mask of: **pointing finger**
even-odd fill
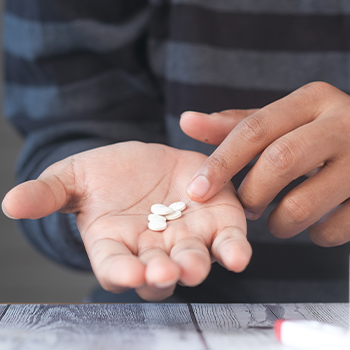
[[[189,136],[200,141],[214,145],[219,145],[239,122],[256,111],[256,109],[252,109],[248,110],[226,110],[221,112],[209,114],[189,111],[182,114],[180,121],[180,125],[183,131]]]
[[[315,119],[323,100],[324,95],[329,91],[322,84],[322,88],[304,87],[254,113],[240,122],[214,152],[210,157],[205,160],[201,168],[196,172],[191,181],[187,190],[188,195],[193,201],[203,202],[207,200],[217,193],[230,179],[274,141],[291,131]]]

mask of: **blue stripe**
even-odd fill
[[[151,10],[147,9],[138,14],[131,20],[124,24],[118,25],[105,24],[97,21],[84,19],[71,21],[66,23],[41,23],[23,19],[8,13],[4,16],[4,45],[5,51],[23,58],[30,60],[55,54],[59,54],[82,49],[90,50],[96,52],[106,52],[118,49],[125,45],[129,44],[136,39],[145,28],[149,20]]]
[[[236,49],[226,49],[211,47],[206,45],[190,44],[182,42],[164,41],[162,46],[159,41],[153,41],[152,46],[158,48],[151,57],[153,67],[157,75],[172,82],[195,85],[223,87],[238,89],[251,89],[263,91],[291,91],[311,81],[320,80],[328,82],[345,91],[350,91],[350,53],[332,51],[326,52],[289,52],[263,51]]]
[[[134,95],[141,94],[155,97],[154,88],[146,75],[132,76],[121,70],[113,70],[81,82],[66,85],[62,87],[51,86],[43,87],[30,87],[12,83],[5,84],[4,112],[6,116],[10,118],[17,115],[25,115],[34,120],[62,117],[73,117],[77,115],[88,115],[114,105],[119,101]]]

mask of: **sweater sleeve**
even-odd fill
[[[4,115],[26,140],[18,162],[16,171],[18,183],[37,178],[44,169],[55,162],[73,154],[97,147],[132,139],[148,142],[165,142],[161,96],[148,67],[147,50],[147,33],[151,11],[146,0],[12,0],[7,2],[4,18],[4,52],[5,64]],[[52,259],[67,266],[83,269],[91,269],[73,214],[56,213],[39,220],[20,220],[18,223],[22,232],[35,247]]]

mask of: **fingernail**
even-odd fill
[[[208,116],[208,114],[195,111],[186,111],[182,113],[180,117],[181,119],[181,117],[186,115],[187,114],[192,115],[190,114],[195,115]]]
[[[188,192],[194,197],[201,198],[205,196],[208,191],[210,187],[210,184],[206,176],[202,175],[199,175],[191,182],[188,188]]]
[[[186,111],[182,113],[181,112],[180,118],[181,118],[187,114],[190,114],[194,112],[191,111]]]
[[[18,219],[16,218],[15,218],[9,215],[6,210],[4,206],[4,200],[2,203],[2,210],[5,216],[6,216],[11,219],[16,220]]]

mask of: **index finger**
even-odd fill
[[[203,164],[201,168],[196,172],[191,181],[187,190],[188,197],[193,200],[199,202],[204,202],[214,195],[237,173],[268,146],[277,139],[287,133],[315,119],[319,112],[320,106],[324,101],[323,97],[328,94],[330,89],[328,84],[318,83],[319,85],[310,84],[299,89],[287,96],[259,110],[246,118],[239,123],[221,144]]]
[[[222,112],[208,114],[190,111],[186,111],[181,115],[180,124],[182,131],[192,138],[196,139],[200,141],[214,145],[219,145],[227,136],[237,124],[248,116],[256,112],[256,109],[242,110],[231,110],[220,111]]]

